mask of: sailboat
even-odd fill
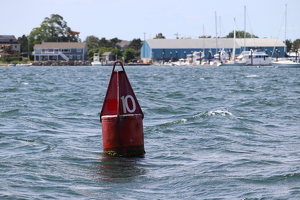
[[[193,52],[192,57],[193,62],[192,60],[194,66],[195,65],[200,65],[202,64],[202,60],[205,56],[204,50],[202,53],[201,51],[197,52],[195,52],[197,51]]]
[[[276,58],[276,61],[273,61],[272,64],[274,67],[287,68],[300,68],[300,62],[298,58],[298,51],[296,51],[295,54],[295,59],[290,59],[278,60],[278,58]],[[286,3],[285,18],[285,30],[286,28],[287,12],[287,5]]]
[[[235,48],[236,42],[236,25],[235,27],[236,23],[234,18],[234,36],[233,45],[233,49],[231,57],[232,58],[228,61],[221,61],[223,62],[219,65],[221,66],[240,66],[245,65],[245,59],[248,55],[247,54],[245,55],[242,54],[242,55],[239,60],[236,60],[235,57],[235,52],[236,46]]]

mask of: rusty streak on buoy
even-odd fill
[[[142,119],[143,121],[144,116],[133,90],[131,86],[127,76],[122,62],[117,60],[114,64],[110,80],[100,115],[100,122],[102,122],[102,132],[103,148],[105,153],[115,156],[140,156],[145,154],[144,145],[143,124]],[[123,71],[115,71],[115,67],[117,63],[121,66]]]

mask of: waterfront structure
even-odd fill
[[[102,61],[104,62],[108,62],[116,60],[115,59],[115,57],[113,53],[111,52],[104,52],[102,55]]]
[[[35,44],[33,53],[32,53],[34,57],[34,61],[59,60],[72,61],[83,61],[87,60],[87,54],[88,48],[86,43],[84,42],[44,42],[41,44]]]
[[[213,55],[218,55],[222,49],[227,52],[229,56],[232,54],[234,43],[234,38],[218,38],[218,40],[215,38],[200,38],[198,39],[151,39],[145,40],[143,45],[141,49],[141,58],[145,63],[150,61],[154,62],[157,61],[161,61],[165,62],[171,60],[176,61],[182,58],[186,59],[189,54],[193,54],[193,52],[204,52],[205,58],[209,59],[213,57]],[[270,57],[276,57],[275,51],[282,52],[280,56],[283,56],[285,45],[280,39],[274,38],[239,38],[235,40],[235,55],[239,55],[243,51],[248,51],[252,50],[259,49],[266,52]]]
[[[14,54],[16,52],[20,53],[21,46],[17,39],[16,39],[14,35],[0,35],[0,53]]]

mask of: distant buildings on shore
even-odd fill
[[[212,56],[223,50],[231,54],[235,47],[235,55],[239,54],[243,51],[248,51],[252,49],[259,49],[266,52],[271,57],[277,57],[275,56],[284,57],[285,55],[285,44],[280,39],[272,38],[249,38],[243,39],[239,38],[234,40],[233,38],[200,38],[198,39],[151,39],[145,40],[141,49],[141,59],[145,63],[162,60],[167,61],[171,60],[175,61],[181,58],[186,58],[188,54],[201,51],[207,56]],[[86,42],[45,42],[41,44],[35,44],[32,54],[34,57],[34,61],[56,60],[71,61],[84,61],[88,60],[87,54],[88,48]],[[20,53],[21,45],[15,37],[14,35],[0,35],[0,55],[11,55],[16,52]],[[125,50],[131,42],[123,41],[116,45]],[[110,61],[115,58],[111,53],[106,51],[104,58],[106,61]],[[110,53],[110,56],[105,55]]]

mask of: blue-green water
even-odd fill
[[[102,153],[102,137],[99,116],[111,73],[112,67],[90,67],[0,67],[0,178],[0,199],[228,199],[300,199],[300,69],[295,69],[264,67],[193,67],[145,66],[125,67],[129,79],[145,115],[144,124],[145,154],[144,158],[127,158],[109,157]]]

